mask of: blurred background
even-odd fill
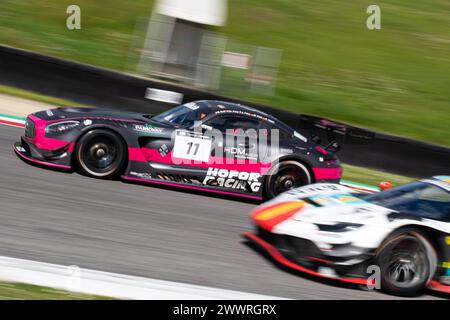
[[[299,130],[306,129],[308,114],[375,130],[373,142],[351,143],[348,132],[342,137],[343,147],[338,156],[344,167],[343,184],[375,191],[380,182],[390,182],[395,186],[411,182],[414,178],[447,173],[450,157],[450,0],[346,0],[131,0],[0,0],[0,122],[9,126],[1,126],[0,139],[0,214],[5,222],[0,227],[0,255],[22,258],[171,281],[287,297],[313,299],[393,299],[375,292],[364,292],[296,276],[278,268],[255,252],[251,253],[238,235],[249,228],[248,212],[254,209],[254,203],[160,188],[149,188],[131,184],[119,187],[119,181],[104,182],[74,174],[70,177],[50,170],[39,170],[16,159],[10,147],[22,133],[26,114],[56,106],[91,105],[155,114],[182,101],[225,97],[261,107]],[[0,298],[103,298],[68,294],[26,284],[6,283],[0,280]],[[367,8],[376,4],[381,10],[381,29],[369,30]],[[77,5],[81,11],[81,29],[68,30],[68,6]],[[355,130],[352,137],[372,137]],[[66,60],[52,58],[14,48],[23,49]]]
[[[327,0],[303,1],[275,0],[194,0],[190,1],[164,0],[105,1],[97,0],[0,0],[0,43],[63,58],[184,85],[298,112],[322,116],[386,132],[444,145],[450,145],[450,18],[450,2],[445,0],[396,0],[369,2],[354,0],[342,2]],[[77,4],[81,9],[81,30],[68,30],[66,26],[67,6]],[[370,30],[366,27],[367,7],[376,3],[381,9],[381,30]]]

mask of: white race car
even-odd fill
[[[250,216],[256,227],[256,233],[245,232],[244,236],[264,249],[278,262],[291,268],[321,277],[331,278],[346,282],[371,285],[392,294],[410,296],[419,294],[425,287],[444,292],[450,293],[450,176],[438,176],[430,179],[422,180],[374,194],[365,194],[345,186],[337,184],[321,183],[302,187],[288,191],[256,208]]]

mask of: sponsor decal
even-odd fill
[[[83,124],[86,126],[88,126],[92,124],[92,120],[88,119],[87,119],[83,121]]]
[[[16,149],[20,152],[25,152],[26,150],[21,146],[17,146]]]
[[[447,269],[445,275],[446,279],[447,277],[449,282],[450,282],[450,262],[443,262],[442,267]]]
[[[328,197],[324,197],[319,196],[315,197],[311,197],[310,199],[316,203],[321,206],[329,206],[337,203],[336,202],[333,198]]]
[[[240,110],[235,110],[226,109],[222,110],[219,110],[214,113],[217,114],[234,114],[243,115],[259,119],[270,123],[274,123],[274,121],[273,120],[259,114],[258,114],[251,112]]]
[[[449,245],[450,245],[450,236],[447,236],[445,239],[446,244]]]
[[[247,191],[256,192],[260,191],[261,183],[259,180],[262,174],[255,172],[251,172],[231,170],[214,168],[208,168],[207,174],[203,182],[205,185],[221,187],[233,189],[239,189]]]
[[[46,110],[46,112],[47,116],[52,117],[54,115],[52,111],[50,110]]]
[[[134,124],[134,130],[146,133],[161,133],[163,132],[163,128],[159,127],[156,127],[152,125],[146,124],[147,125]]]
[[[146,179],[152,178],[151,174],[149,173],[140,173],[132,171],[131,170],[130,175]]]
[[[217,129],[207,130],[204,132],[198,128],[204,129],[208,127],[203,124],[200,126],[194,126],[194,132],[180,129],[172,132],[172,138],[174,142],[173,147],[171,147],[173,164],[186,164],[191,165],[192,161],[207,162],[209,167],[218,164],[234,164],[238,165],[242,164],[259,166],[261,161],[267,163],[266,159],[276,158],[280,154],[279,149],[279,143],[278,130],[271,130],[271,136],[270,143],[267,143],[267,130],[260,130],[259,137],[256,129],[248,129],[244,136],[234,134],[229,131],[238,130],[243,132],[243,129],[226,129],[226,134]],[[260,171],[265,174],[268,169],[261,167],[262,171],[258,168],[256,171]],[[249,136],[248,131],[253,131],[254,135]],[[246,170],[255,171],[247,167],[241,169]],[[229,167],[233,169],[236,167]]]
[[[247,152],[246,148],[238,147],[225,147],[224,150],[225,153],[233,156],[238,159],[252,160],[257,161],[258,157],[259,156],[255,153],[251,153]]]
[[[356,197],[349,195],[337,195],[333,196],[338,199],[340,201],[348,203],[362,202],[362,200]]]
[[[360,199],[349,194],[336,194],[338,195],[320,196],[312,196],[310,199],[315,202],[321,206],[325,206],[324,207],[333,205],[352,204],[357,204],[364,203],[364,201]]]
[[[158,150],[161,156],[164,157],[166,156],[169,151],[169,150],[166,144],[163,144]]]
[[[293,150],[292,149],[280,148],[280,153],[283,154],[292,154],[293,152]]]
[[[337,185],[335,184],[322,184],[320,185],[314,185],[303,187],[299,189],[294,189],[287,191],[287,193],[293,195],[302,194],[315,193],[325,191],[337,191],[342,189]]]
[[[363,221],[367,220],[376,219],[378,215],[375,213],[378,211],[369,205],[365,206],[360,206],[351,206],[339,211],[340,212],[334,212],[331,207],[326,211],[329,219],[347,219],[354,218],[359,220],[357,221]],[[317,214],[313,209],[312,211],[305,211],[302,215],[296,216],[294,220],[299,221],[307,221],[310,219],[314,219]]]

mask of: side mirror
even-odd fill
[[[193,131],[199,133],[204,133],[206,131],[211,131],[213,129],[212,127],[205,124],[194,124],[192,127]]]
[[[379,183],[379,187],[381,191],[387,190],[393,188],[393,184],[391,182],[385,181]]]
[[[212,127],[205,124],[201,124],[201,126],[200,126],[202,130],[207,131],[212,131],[213,129]]]

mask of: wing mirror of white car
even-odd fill
[[[392,183],[387,181],[384,181],[379,183],[379,188],[381,191],[388,190],[392,188],[393,188],[393,184]]]

